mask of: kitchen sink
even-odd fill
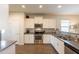
[[[62,39],[71,41],[73,39],[65,37],[60,35],[59,35],[56,37],[62,38]]]

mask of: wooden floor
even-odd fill
[[[47,44],[26,44],[24,45],[16,45],[16,54],[57,54],[57,53],[53,47],[51,46],[53,45]]]

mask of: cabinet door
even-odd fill
[[[25,28],[34,28],[34,19],[28,18],[30,19],[25,19]]]
[[[63,54],[64,52],[64,42],[59,39],[55,37],[53,37],[51,44],[52,44],[58,53]]]
[[[40,15],[39,17],[35,17],[34,21],[36,25],[37,24],[43,24],[43,19]]]
[[[34,43],[34,35],[30,34],[32,35],[29,35],[29,37],[30,43]]]
[[[53,36],[52,35],[51,43],[54,48],[57,46],[57,42],[55,37]]]
[[[55,43],[54,38],[53,35],[50,41],[51,44],[54,45],[54,41]]]
[[[43,36],[43,43],[50,43],[51,35],[46,35],[48,34],[44,35]]]
[[[34,43],[34,35],[28,34],[26,34],[25,37],[25,43]]]
[[[58,39],[57,46],[57,50],[60,54],[64,54],[64,42]]]
[[[44,19],[43,22],[43,28],[56,28],[56,20],[52,19]]]

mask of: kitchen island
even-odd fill
[[[15,54],[15,45],[16,41],[6,40],[1,40],[0,43],[0,54]]]

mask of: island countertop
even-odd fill
[[[16,41],[6,40],[1,40],[0,43],[0,52],[4,50],[9,47],[15,43],[16,43]]]

